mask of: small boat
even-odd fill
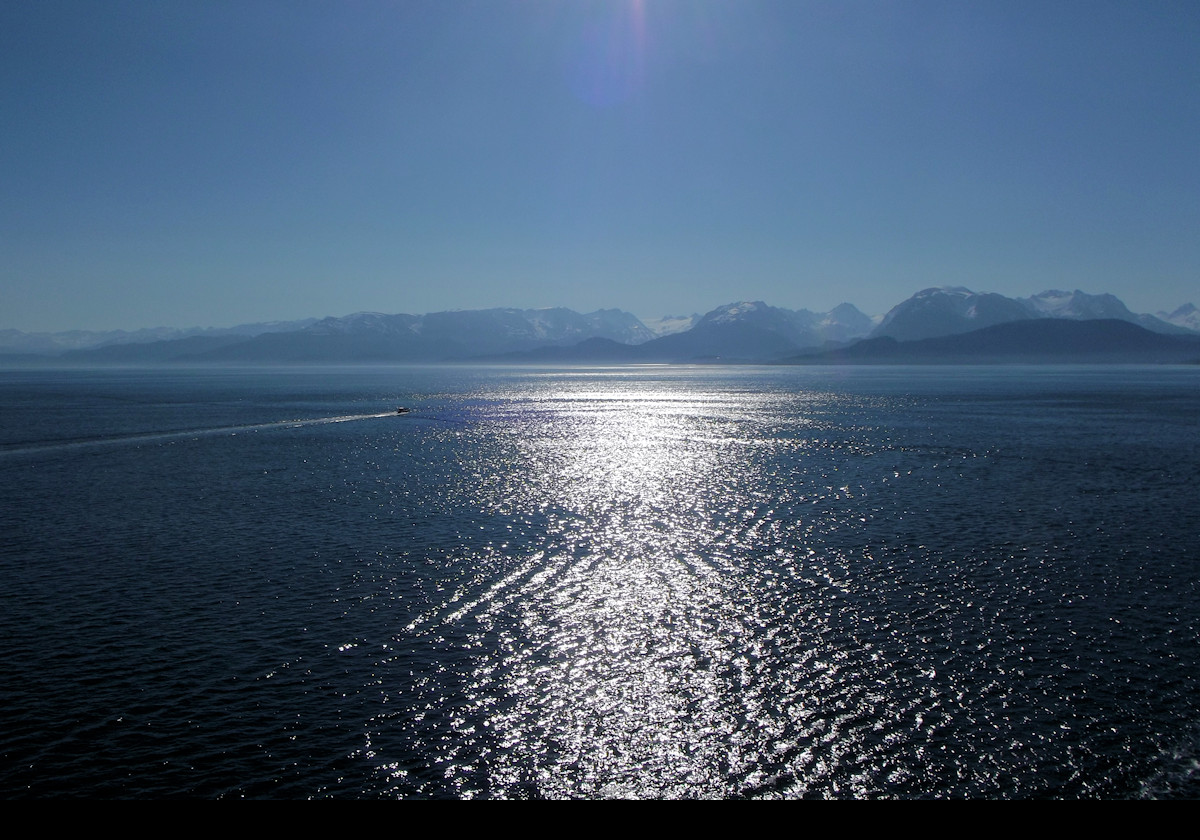
[[[396,407],[396,415],[402,415],[410,413],[411,409],[407,407]]]

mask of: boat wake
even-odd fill
[[[231,425],[180,430],[131,434],[48,442],[24,443],[0,448],[0,457],[50,453],[60,451],[119,445],[150,443],[179,439],[194,438],[314,426],[395,417],[396,411],[379,413],[343,415],[329,417],[298,419],[255,424]]]

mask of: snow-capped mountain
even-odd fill
[[[841,303],[823,316],[821,323],[821,328],[828,337],[838,333],[843,336],[835,340],[848,340],[867,336],[875,326],[877,321],[866,314],[850,303]]]
[[[1121,300],[1110,294],[1091,295],[1078,290],[1071,292],[1056,290],[1048,290],[1023,300],[1032,311],[1046,317],[1063,318],[1082,320],[1109,318],[1123,320],[1131,320],[1135,317]]]
[[[368,333],[386,335],[418,335],[420,331],[420,316],[401,314],[390,315],[376,312],[360,312],[345,316],[323,318],[302,331],[311,335],[348,335]]]
[[[326,318],[304,331],[313,335],[334,335],[367,334],[412,337],[418,336],[427,341],[451,341],[472,344],[557,344],[574,343],[591,337],[601,337],[628,344],[642,343],[656,337],[635,316],[617,309],[599,310],[584,315],[565,308],[529,309],[498,308],[482,310],[455,310],[416,315],[404,314],[358,313],[338,318]]]
[[[1155,332],[1172,333],[1177,331],[1168,321],[1152,315],[1132,313],[1120,299],[1110,294],[1091,295],[1078,290],[1071,292],[1049,290],[1022,300],[1034,314],[1045,317],[1079,320],[1114,319],[1133,323]]]
[[[770,306],[760,301],[740,301],[717,308],[707,313],[697,323],[694,329],[735,324],[746,325],[778,334],[798,347],[818,346],[830,342],[843,342],[868,335],[873,325],[871,319],[851,304],[844,303],[827,313],[816,313],[806,309],[792,310]]]
[[[696,320],[691,329],[663,336],[639,346],[637,358],[646,361],[686,361],[695,359],[753,361],[771,360],[795,353],[803,349],[843,343],[866,335],[872,324],[870,319],[850,304],[843,304],[828,313],[816,313],[806,310],[797,311],[770,306],[761,301],[739,301],[715,308]]]
[[[702,316],[698,314],[690,315],[668,315],[654,319],[641,318],[642,322],[656,337],[661,337],[687,331],[694,327],[699,321]]]
[[[1042,318],[1074,320],[1120,320],[1136,324],[1152,331],[1169,334],[1181,332],[1182,327],[1153,316],[1132,313],[1122,301],[1110,294],[1091,295],[1078,290],[1071,292],[1051,290],[1023,299],[1010,298],[994,293],[977,293],[963,287],[938,287],[923,290],[890,310],[872,333],[872,337],[890,337],[903,341],[916,340],[958,334],[1008,322]]]
[[[1161,312],[1157,313],[1157,317],[1166,322],[1185,329],[1200,332],[1200,309],[1190,303],[1186,303],[1170,313]]]
[[[871,333],[871,337],[890,337],[901,341],[916,340],[971,331],[985,327],[1032,317],[1028,308],[1020,302],[994,293],[978,294],[964,287],[935,287],[921,290],[889,311]]]

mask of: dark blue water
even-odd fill
[[[4,796],[209,797],[1194,797],[1200,794],[1200,370],[1185,368],[730,369],[657,367],[575,370],[400,368],[0,372],[0,791]]]

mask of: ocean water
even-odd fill
[[[1200,783],[1200,369],[1159,367],[501,369],[369,367],[206,370],[0,371],[0,796],[17,797],[557,798],[1198,797]]]

